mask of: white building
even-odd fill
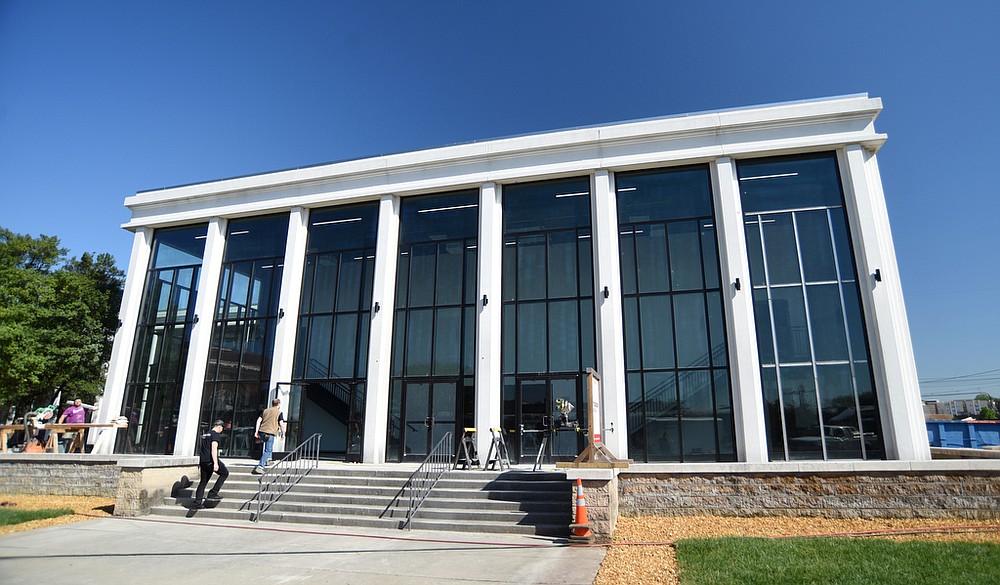
[[[445,432],[503,427],[515,457],[534,459],[542,435],[560,415],[554,403],[562,397],[578,407],[569,415],[586,428],[582,377],[589,366],[602,376],[605,444],[619,457],[648,462],[868,459],[926,460],[930,458],[901,287],[875,153],[887,138],[873,128],[882,101],[859,95],[609,124],[382,156],[137,193],[126,200],[134,243],[100,420],[126,415],[132,422],[115,451],[186,455],[194,452],[199,430],[218,417],[231,424],[225,449],[230,457],[248,454],[258,411],[270,396],[281,395],[290,423],[289,443],[322,431],[324,455],[373,462],[421,459]],[[544,454],[550,459],[572,458],[583,445],[582,433],[557,429]]]

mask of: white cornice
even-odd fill
[[[858,142],[874,152],[886,138],[875,132],[873,123],[882,108],[881,100],[862,95],[660,118],[543,133],[402,153],[144,192],[126,198],[125,205],[133,211],[133,219],[122,227],[133,228],[203,220],[213,216],[234,217],[301,206],[305,207],[375,198],[385,193],[408,194],[475,186],[487,182],[501,183],[590,172],[598,168],[616,170],[703,161],[722,156],[757,156],[822,149]]]

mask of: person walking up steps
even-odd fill
[[[263,443],[262,455],[260,460],[258,466],[253,469],[252,474],[262,474],[266,466],[267,462],[271,457],[273,450],[273,445],[275,436],[283,436],[285,429],[285,423],[283,415],[280,409],[280,398],[274,398],[271,403],[271,407],[264,410],[261,415],[257,420],[255,431],[255,437],[259,438]]]
[[[208,500],[217,503],[221,499],[220,491],[229,475],[229,471],[225,465],[219,458],[219,449],[221,442],[221,433],[225,423],[221,420],[216,420],[211,429],[201,435],[200,460],[200,481],[197,487],[195,498],[189,508],[198,509],[205,507],[204,492],[206,486],[213,473],[217,473],[219,477],[214,486],[208,493]]]

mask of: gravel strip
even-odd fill
[[[996,532],[936,533],[932,534],[902,535],[887,537],[896,540],[953,540],[1000,543],[1000,519],[987,521],[910,519],[838,520],[816,518],[780,517],[740,518],[704,516],[670,517],[643,516],[639,517],[619,517],[613,543],[666,543],[655,546],[610,546],[595,580],[595,585],[611,585],[621,583],[632,585],[665,584],[678,584],[675,550],[670,543],[687,538],[706,538],[728,536],[757,537],[825,535],[847,533],[864,533],[878,531],[904,531],[961,527],[988,527]]]

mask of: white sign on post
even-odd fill
[[[590,409],[589,412],[589,430],[591,445],[596,446],[602,444],[602,433],[603,425],[600,382],[600,378],[596,371],[591,368],[587,368],[587,398]]]

